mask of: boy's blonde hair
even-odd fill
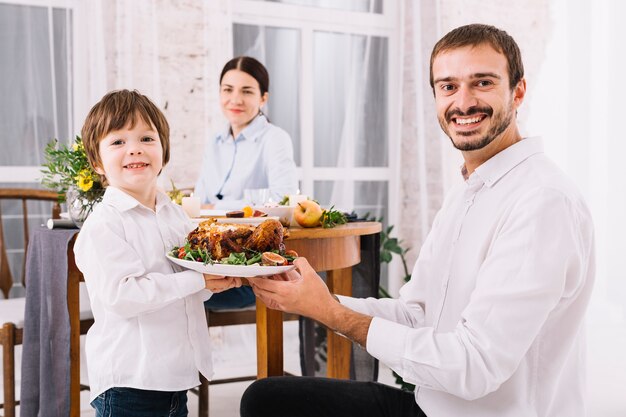
[[[164,115],[150,99],[136,90],[130,91],[125,89],[109,92],[96,104],[92,108],[87,116],[81,131],[82,139],[87,157],[93,168],[102,167],[99,151],[99,143],[110,132],[122,129],[130,123],[131,128],[135,126],[138,116],[146,124],[155,128],[158,133],[163,150],[163,167],[168,163],[170,156],[169,125]]]

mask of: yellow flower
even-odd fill
[[[77,186],[84,192],[85,192],[89,191],[92,187],[94,182],[91,174],[89,170],[88,169],[84,169],[80,171],[75,179],[77,182]]]
[[[74,143],[72,146],[73,151],[75,152],[80,151],[80,152],[84,152],[84,146],[82,142],[78,142],[80,143]]]

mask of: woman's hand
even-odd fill
[[[209,290],[213,293],[218,293],[233,288],[237,288],[242,286],[242,279],[238,277],[231,277],[219,276],[207,274],[203,274],[205,281],[205,288]]]

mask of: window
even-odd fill
[[[286,130],[292,137],[302,193],[313,196],[324,205],[334,205],[338,208],[377,217],[384,216],[386,222],[394,222],[397,193],[395,170],[400,121],[398,106],[400,72],[397,52],[399,19],[395,2],[367,0],[341,1],[309,0],[247,1],[242,0],[233,2],[233,55],[251,55],[264,63],[270,74],[270,94],[268,115],[272,122]]]
[[[71,52],[72,27],[72,9],[51,6],[47,7],[20,4],[0,3],[0,53],[3,58],[0,62],[0,77],[3,81],[0,88],[0,124],[3,128],[3,133],[0,137],[0,182],[37,182],[45,145],[53,138],[68,140],[72,133],[72,115]]]
[[[259,0],[270,2],[302,6],[306,6],[335,9],[359,12],[382,13],[382,0],[305,0]]]

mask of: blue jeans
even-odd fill
[[[241,286],[243,287],[229,289],[223,292],[213,294],[211,298],[204,303],[206,309],[218,311],[218,310],[244,308],[255,304],[255,296],[251,287],[249,286]]]
[[[143,390],[131,388],[116,388],[114,387],[101,394],[92,401],[91,405],[96,411],[96,417],[186,417],[188,414],[187,403],[187,391],[172,392]]]

